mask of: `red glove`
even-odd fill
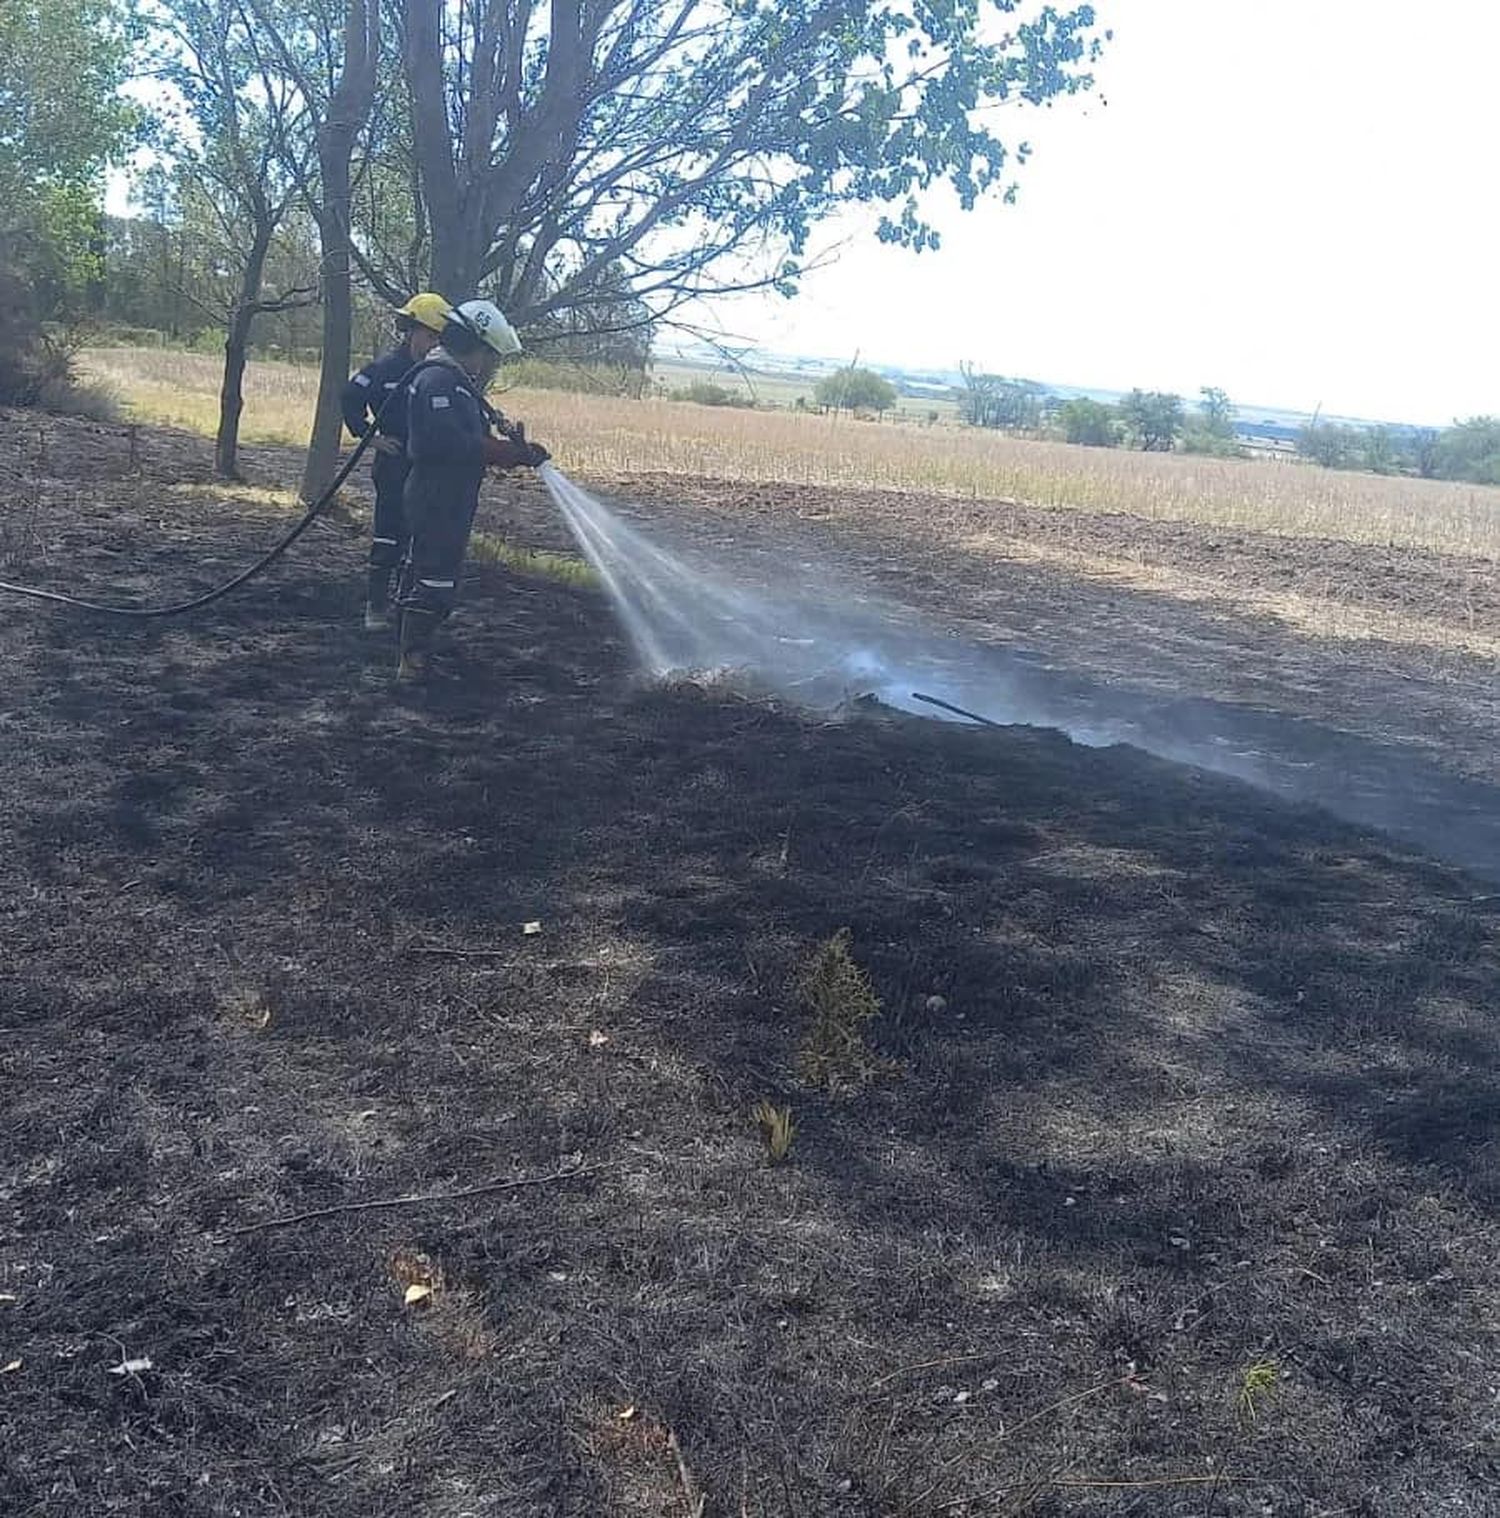
[[[484,439],[485,459],[487,466],[509,468],[525,466],[535,468],[548,460],[551,454],[541,445],[526,441],[523,429],[518,426],[514,430],[515,435],[503,437],[488,436]]]
[[[487,436],[483,439],[484,459],[487,467],[510,468],[526,465],[530,462],[531,448],[528,444],[516,442],[508,438]]]

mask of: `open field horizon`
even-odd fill
[[[795,412],[707,407],[655,398],[638,400],[555,391],[498,390],[493,399],[552,447],[563,466],[588,475],[663,473],[760,483],[894,490],[1134,515],[1150,521],[1178,521],[1500,559],[1500,487],[1323,470],[1302,464],[1085,448],[979,430],[826,417]],[[211,434],[216,421],[220,363],[214,356],[141,349],[90,349],[81,356],[84,375],[113,391],[132,418]],[[318,381],[313,368],[257,360],[247,369],[244,441],[299,445],[305,441]]]

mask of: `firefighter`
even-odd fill
[[[454,308],[435,348],[409,384],[407,450],[410,469],[403,498],[412,541],[402,578],[399,679],[412,679],[425,673],[432,636],[451,611],[486,468],[540,467],[550,456],[545,448],[526,440],[522,426],[509,423],[482,398],[503,357],[521,352],[520,342],[503,313],[488,300],[471,300]]]
[[[362,437],[374,427],[372,474],[376,496],[363,625],[370,631],[388,629],[394,576],[406,553],[410,530],[405,525],[403,495],[409,466],[405,452],[407,397],[400,392],[402,379],[435,348],[452,308],[449,302],[434,292],[417,293],[394,313],[398,345],[353,375],[342,393],[342,409],[346,427],[355,437]]]

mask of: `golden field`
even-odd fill
[[[785,411],[712,408],[660,399],[637,400],[546,390],[502,390],[494,399],[553,449],[561,465],[584,476],[655,472],[719,479],[936,493],[956,498],[991,498],[1295,535],[1431,549],[1486,558],[1500,558],[1500,488],[1330,471],[1289,462],[1215,459],[1085,448],[949,426],[870,422]],[[133,418],[211,434],[216,420],[220,362],[213,356],[140,349],[98,349],[86,351],[81,366],[88,379],[112,389]],[[243,437],[248,442],[299,444],[305,440],[316,387],[316,370],[284,364],[252,362],[247,378]]]

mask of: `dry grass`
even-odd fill
[[[121,399],[129,415],[136,420],[177,427],[211,436],[217,424],[221,360],[209,355],[149,349],[90,349],[80,356],[79,371],[89,381],[109,386]],[[253,363],[248,366],[245,383],[246,408],[240,429],[243,441],[299,446],[305,443],[317,389],[317,373],[314,369],[279,363]]]
[[[763,1100],[755,1107],[753,1115],[761,1133],[771,1163],[782,1163],[789,1155],[798,1127],[789,1106],[779,1108],[767,1100]]]
[[[798,986],[799,996],[811,1019],[800,1053],[801,1074],[809,1083],[835,1094],[846,1094],[860,1088],[884,1070],[884,1064],[865,1042],[865,1028],[881,1012],[881,1003],[866,969],[853,958],[851,930],[844,929],[819,946],[804,970]]]
[[[674,402],[518,389],[500,395],[499,401],[553,447],[562,466],[586,475],[659,472],[745,481],[921,491],[1263,530],[1277,533],[1424,548],[1500,559],[1500,489],[1328,471],[1282,462],[1227,460],[1095,450],[946,427],[932,428],[780,412],[709,408]],[[214,424],[219,365],[213,357],[148,350],[91,350],[82,366],[90,379],[111,385],[138,418],[210,433]],[[258,362],[247,373],[245,440],[296,444],[304,440],[316,390],[315,370]]]
[[[300,512],[304,507],[295,492],[287,488],[256,486],[237,482],[215,481],[211,483],[181,482],[165,486],[167,495],[180,499],[213,502],[230,501]]]

